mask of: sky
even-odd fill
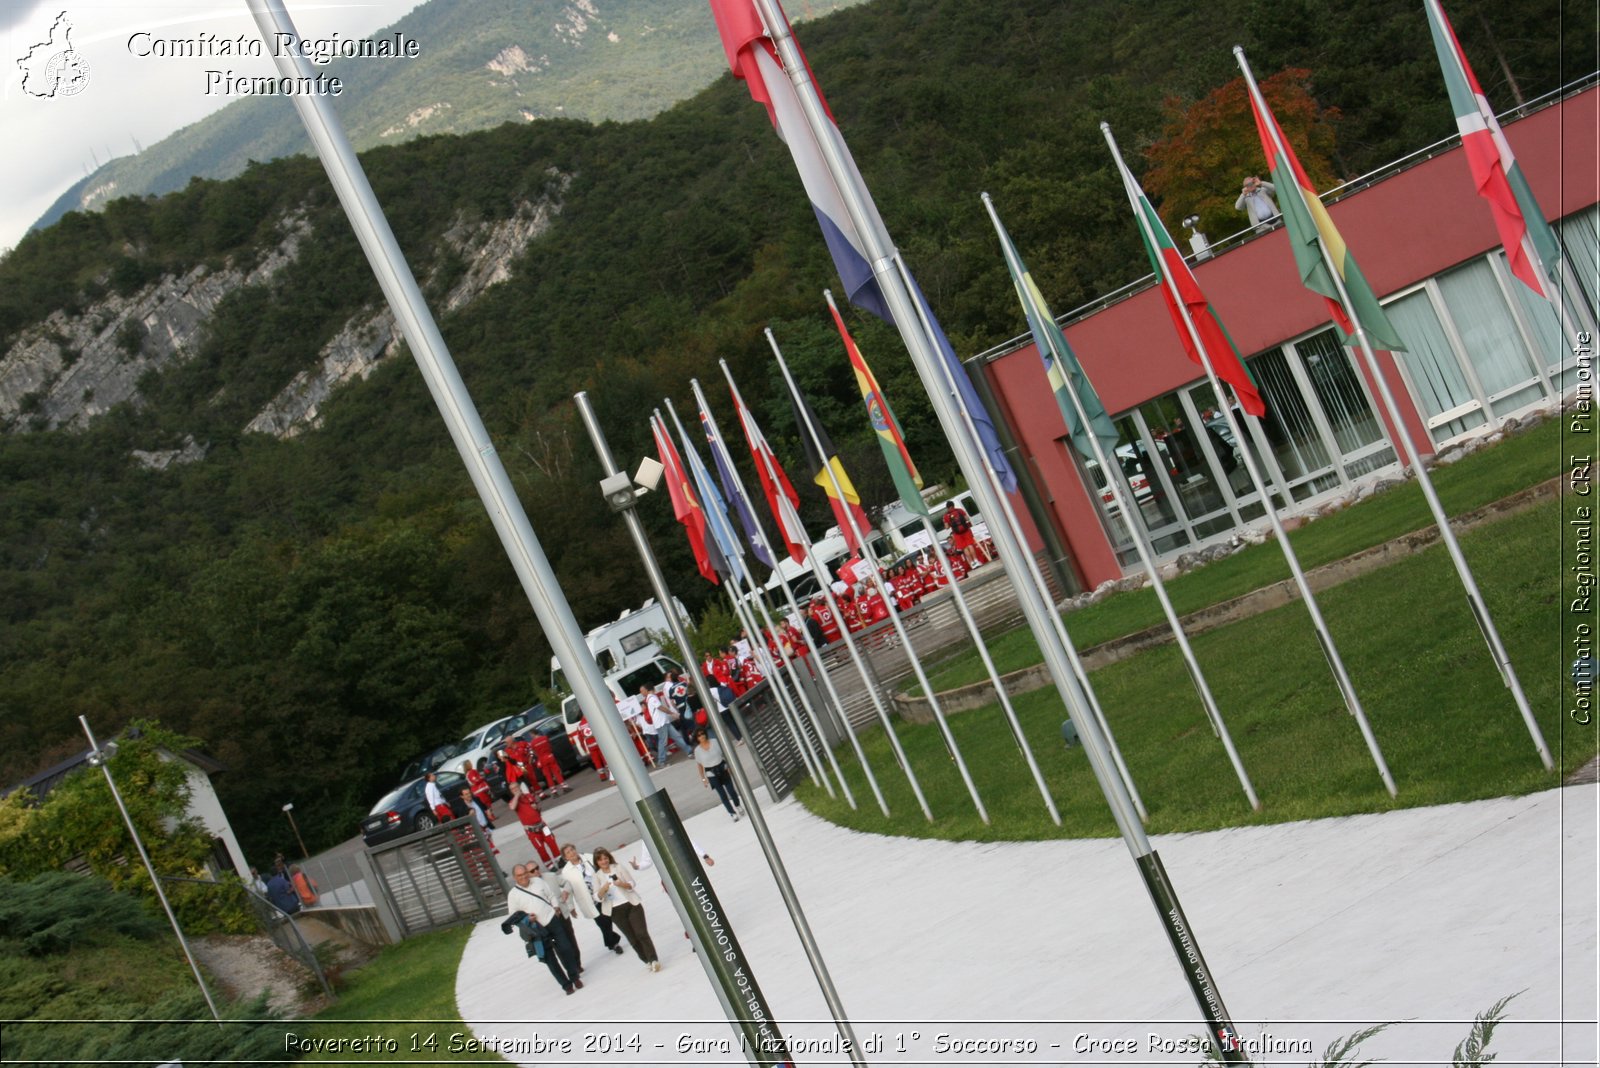
[[[151,51],[150,40],[194,40],[204,33],[221,38],[260,37],[244,0],[171,0],[165,3],[94,0],[0,0],[0,191],[0,252],[9,249],[66,189],[109,158],[133,153],[137,146],[149,146],[238,98],[207,92],[207,69],[233,70],[242,76],[272,75],[270,57],[182,57],[135,54]],[[350,3],[284,2],[302,38],[365,35],[390,24],[418,5],[419,0],[356,0]],[[19,64],[36,45],[50,40],[53,25],[62,13],[71,25],[70,40],[86,74],[80,91],[43,97],[24,89],[24,71]],[[58,50],[54,42],[33,53],[32,69],[43,68]]]

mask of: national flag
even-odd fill
[[[864,237],[852,221],[821,144],[807,122],[798,91],[785,74],[771,38],[751,0],[709,0],[732,72],[745,82],[753,98],[764,105],[779,137],[788,146],[850,302],[894,325],[905,335],[918,324],[897,324],[873,273],[874,253],[892,255],[895,249],[843,138],[829,114],[824,115],[822,133],[843,169],[844,179],[858,192],[869,233]],[[906,271],[905,280],[915,302],[925,336],[933,343],[974,421],[981,446],[1003,487],[1013,492],[1018,486],[996,431],[972,385],[914,279]]]
[[[923,481],[907,449],[901,429],[873,373],[845,325],[841,316],[829,295],[828,305],[852,366],[857,384],[892,478],[904,506],[917,514],[928,516],[929,512],[921,494]]]
[[[1437,0],[1424,0],[1430,29],[1469,167],[1479,195],[1488,203],[1512,273],[1538,294],[1551,297],[1544,270],[1560,262],[1560,247],[1525,178],[1448,21]]]
[[[1118,432],[1052,314],[1044,297],[1022,260],[986,193],[984,200],[998,235],[1009,272],[1069,434],[1079,454],[1088,459],[1096,459],[1092,435],[1099,440],[1105,454],[1113,454],[1118,442]],[[1074,394],[1087,417],[1087,425],[1079,417],[1073,398]]]
[[[764,437],[753,416],[743,404],[735,388],[733,394],[735,409],[749,445],[762,489],[791,559],[799,565],[807,561],[808,539],[798,523],[799,497]]]
[[[1401,352],[1405,348],[1343,240],[1311,182],[1253,81],[1249,83],[1252,110],[1291,246],[1303,284],[1326,298],[1332,318],[1349,339],[1358,321],[1378,348]],[[1338,273],[1350,298],[1350,308],[1341,306],[1336,284],[1327,267],[1330,262]]]
[[[714,585],[719,583],[718,573],[726,567],[713,543],[708,545],[706,538],[706,519],[688,479],[681,460],[668,434],[656,418],[652,417],[651,425],[676,518],[684,525],[697,566],[703,577]]]
[[[1258,417],[1265,414],[1264,403],[1226,328],[1211,306],[1193,274],[1158,215],[1113,144],[1113,154],[1127,195],[1139,222],[1140,232],[1150,263],[1158,278],[1162,279],[1161,291],[1178,335],[1189,358],[1202,367],[1206,365],[1186,325],[1178,304],[1179,297],[1200,339],[1212,369],[1219,378],[1231,385],[1245,412]]]
[[[682,425],[678,423],[677,427],[683,452],[706,518],[706,524],[725,566],[719,569],[721,575],[743,581],[748,578],[738,539],[728,518],[727,506]],[[672,418],[677,423],[675,411]]]
[[[837,525],[852,552],[861,552],[861,538],[873,529],[860,504],[860,496],[851,482],[837,454],[837,450],[805,398],[796,385],[791,391],[790,400],[808,470],[813,480],[828,497]]]
[[[748,550],[769,569],[776,566],[766,548],[754,514],[733,469],[731,458],[706,411],[701,408],[699,417],[725,499],[731,503],[740,523]]]

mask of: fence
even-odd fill
[[[463,818],[381,845],[370,847],[362,858],[370,864],[370,876],[366,881],[381,919],[394,940],[499,915],[505,909],[507,886],[488,839],[472,819]]]

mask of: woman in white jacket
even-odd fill
[[[621,947],[622,937],[615,932],[612,918],[603,912],[597,900],[599,882],[593,858],[582,856],[574,844],[562,845],[561,855],[563,863],[557,874],[563,879],[570,889],[578,911],[595,922],[602,935],[605,948],[620,955],[624,952]]]
[[[625,867],[619,864],[608,850],[600,848],[593,852],[593,861],[596,871],[596,897],[602,914],[610,917],[613,923],[622,933],[641,960],[654,972],[660,971],[660,965],[655,946],[647,928],[644,909],[635,880]]]

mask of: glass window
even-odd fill
[[[1425,287],[1385,305],[1385,311],[1410,351],[1396,354],[1408,372],[1416,399],[1426,415],[1434,441],[1444,441],[1485,422],[1486,417],[1472,390],[1433,308]],[[1433,422],[1446,413],[1453,413],[1450,418]]]
[[[1342,454],[1354,453],[1383,439],[1384,431],[1370,404],[1349,352],[1343,345],[1336,330],[1330,329],[1295,343],[1295,347],[1312,389],[1334,436],[1337,447]]]
[[[1556,228],[1572,269],[1570,276],[1586,298],[1592,315],[1600,314],[1600,204],[1567,217],[1557,224]]]
[[[1188,425],[1177,395],[1169,394],[1140,406],[1140,410],[1153,442],[1167,485],[1157,487],[1165,491],[1169,486],[1184,514],[1191,521],[1211,516],[1228,508],[1211,467],[1202,451],[1194,429]],[[1147,471],[1156,484],[1162,472]]]
[[[1544,394],[1519,331],[1488,259],[1477,259],[1438,277],[1438,288],[1459,337],[1494,414],[1499,415],[1536,401]]]

